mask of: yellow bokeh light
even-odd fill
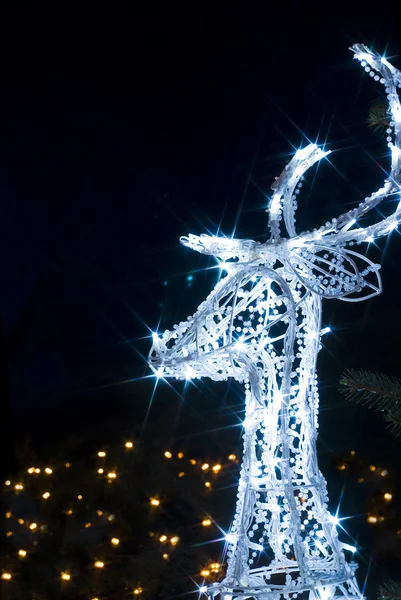
[[[179,473],[178,476],[180,478],[181,478],[185,475],[185,471],[184,473],[183,471]]]
[[[367,521],[369,522],[367,523],[371,523],[373,524],[377,523],[377,517],[373,516],[368,516]]]
[[[103,515],[103,511],[101,510],[97,510],[97,514],[98,516],[102,516]]]
[[[114,545],[118,545],[120,541],[118,538],[114,537],[111,539],[111,543]]]
[[[150,504],[153,506],[159,506],[160,504],[160,500],[156,498],[151,498],[150,500]]]
[[[61,579],[65,580],[67,581],[71,579],[71,578],[70,574],[63,572],[61,574]]]
[[[203,463],[205,464],[202,464],[201,468],[203,469],[201,470],[207,471],[205,470],[209,469],[209,465],[208,463]]]
[[[369,466],[370,471],[372,471],[372,472],[376,471],[376,466],[372,465]]]
[[[91,524],[92,523],[88,522],[85,524],[85,528],[90,528],[91,526]]]
[[[8,531],[6,534],[7,537],[10,537],[14,534],[13,533],[12,531]]]
[[[211,487],[211,483],[208,481],[205,482],[205,487],[210,488]]]
[[[166,535],[162,535],[161,537],[160,535],[159,541],[163,543],[164,542],[168,539]]]
[[[200,575],[204,577],[206,577],[210,576],[210,570],[208,569],[203,569],[200,571]]]
[[[108,478],[113,479],[114,479],[118,476],[117,475],[113,470],[112,472],[110,472],[107,474]]]
[[[11,518],[12,514],[9,510],[6,514],[6,518]]]
[[[67,462],[66,464],[65,462],[65,467],[68,468],[70,468],[71,464],[72,463]]]
[[[31,474],[35,472],[35,468],[33,467],[29,467],[31,468],[27,469],[27,472]]]
[[[52,474],[52,472],[53,472],[51,468],[47,467],[45,469],[45,473],[48,474]]]
[[[170,539],[170,543],[173,545],[175,545],[179,542],[179,538],[178,536],[174,536]]]
[[[23,485],[21,484],[16,484],[15,487],[16,490],[21,490],[23,489]]]
[[[381,471],[381,475],[382,477],[386,477],[388,474],[388,470],[385,469]]]
[[[197,463],[198,462],[194,459],[190,459],[191,466],[192,465],[196,465]]]
[[[82,498],[82,495],[78,495],[77,499],[78,497],[78,500],[82,500],[83,496]]]
[[[104,566],[104,562],[100,561],[95,561],[94,566],[97,568],[103,568]]]
[[[7,572],[3,572],[1,576],[2,579],[6,580],[10,580],[12,577],[12,575],[11,574]]]
[[[45,499],[48,499],[50,497],[50,493],[48,492],[44,492],[46,493],[43,493],[42,497]]]
[[[217,464],[213,466],[212,470],[216,473],[220,471],[222,467],[221,466],[220,464]]]
[[[365,479],[363,477],[358,479],[358,483],[364,483]]]
[[[392,494],[387,492],[387,493],[384,494],[384,499],[387,501],[391,501],[393,496],[392,495]]]
[[[165,552],[162,556],[164,560],[167,560],[169,557],[170,556],[166,553]]]
[[[138,595],[142,593],[143,589],[140,587],[136,588],[135,588],[133,592],[136,595]]]
[[[101,457],[102,458],[106,456],[106,452],[104,451],[98,451],[98,457]]]
[[[35,471],[36,474],[39,474],[41,470],[39,469],[41,468],[36,468]]]
[[[23,525],[25,521],[23,520],[25,519],[20,518],[18,519],[18,523],[22,525],[22,523]]]
[[[73,514],[73,513],[72,509],[70,509],[66,511],[66,514],[69,515]]]
[[[169,459],[172,458],[172,453],[169,451],[165,451],[164,456]]]
[[[181,450],[180,452],[178,452],[177,456],[180,460],[181,459],[184,457],[184,454]]]
[[[10,486],[11,485],[11,481],[10,480],[6,480],[5,483],[6,486]]]
[[[104,469],[103,468],[99,468],[97,471],[98,474],[102,474],[104,473]]]
[[[212,523],[213,522],[209,519],[204,519],[202,522],[202,526],[207,527],[211,525]]]
[[[347,469],[345,468],[347,468],[345,464],[342,464],[337,467],[339,469],[337,470],[343,471]]]
[[[352,457],[353,456],[357,453],[353,450],[351,452]]]
[[[125,444],[125,447],[129,449],[132,449],[134,445],[133,442],[129,441],[128,440]]]
[[[234,460],[236,459],[236,455],[234,454],[230,454],[228,457],[229,460]]]
[[[25,557],[27,553],[26,550],[21,549],[18,551],[18,555],[22,557]]]
[[[35,530],[37,528],[37,524],[35,523],[30,523],[32,524],[28,527],[32,530]]]

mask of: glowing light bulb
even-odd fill
[[[338,524],[339,526],[340,521],[337,516],[331,515],[329,517],[330,522],[337,526]]]
[[[143,589],[140,587],[136,588],[135,588],[133,592],[136,595],[138,595],[142,593]]]
[[[111,543],[116,546],[117,545],[119,544],[120,540],[118,538],[114,537],[111,539]]]
[[[218,473],[221,469],[222,468],[220,464],[217,464],[212,467],[213,472]]]
[[[117,475],[113,470],[111,473],[110,471],[107,475],[107,477],[111,479],[115,479],[117,476]]]
[[[153,342],[155,342],[159,341],[159,337],[157,333],[155,332],[153,332],[152,335]]]
[[[211,483],[208,481],[206,481],[204,485],[205,485],[205,487],[209,488],[211,487]]]
[[[70,574],[63,572],[61,574],[61,579],[65,580],[67,581],[71,579],[71,578]]]
[[[206,577],[210,576],[210,570],[208,569],[203,569],[200,571],[200,575],[204,577]]]
[[[102,561],[95,561],[94,566],[94,567],[99,568],[103,568],[104,566],[104,562]]]
[[[236,455],[234,454],[230,454],[228,457],[228,459],[232,461],[235,460],[236,460]]]
[[[322,335],[324,335],[328,333],[331,333],[331,327],[328,326],[328,327],[323,328],[320,333]]]
[[[26,550],[21,549],[18,551],[18,555],[22,557],[25,557],[27,553]]]
[[[367,237],[366,240],[369,243],[373,243],[375,239],[373,235],[371,235]]]
[[[170,543],[173,545],[175,545],[179,542],[179,538],[178,536],[174,536],[170,539]]]
[[[35,530],[37,528],[37,524],[36,523],[32,523],[29,527],[31,530]]]
[[[48,474],[52,474],[52,472],[53,472],[51,468],[47,467],[46,469],[45,467],[45,473]]]
[[[378,520],[376,516],[370,515],[367,519],[368,523],[374,524],[377,523]]]
[[[42,496],[44,499],[48,499],[50,497],[50,493],[49,492],[45,492]]]
[[[185,377],[187,381],[191,380],[194,377],[196,377],[196,373],[194,369],[191,366],[187,364],[186,367]]]
[[[151,498],[150,500],[150,504],[153,506],[159,506],[160,504],[160,500],[156,498]]]
[[[98,474],[102,474],[104,473],[104,469],[103,468],[99,468],[97,471]]]
[[[204,463],[204,465],[203,463],[201,469],[205,471],[209,469],[209,465],[208,463]]]
[[[341,543],[341,546],[346,550],[351,551],[349,552],[353,553],[357,552],[357,548],[356,547],[346,543]]]
[[[129,441],[128,440],[125,444],[125,447],[128,449],[132,449],[134,445],[133,442]]]
[[[156,377],[158,378],[162,378],[164,374],[164,369],[163,367],[159,367],[156,371]]]
[[[169,459],[173,458],[172,457],[172,453],[169,451],[165,451],[164,456]]]
[[[166,535],[162,535],[159,539],[159,540],[162,544],[164,542],[168,540],[166,539],[168,539]]]
[[[199,592],[202,593],[206,593],[207,591],[207,586],[203,585],[204,586],[199,587]]]
[[[384,495],[384,499],[387,501],[391,501],[393,496],[392,495],[391,493],[385,493]]]
[[[6,486],[10,486],[11,485],[11,481],[10,480],[6,480],[5,483]]]
[[[211,519],[204,519],[202,522],[202,526],[207,527],[209,527],[212,523]]]
[[[226,542],[230,544],[232,544],[236,542],[237,538],[238,537],[234,534],[226,534],[225,537]]]
[[[13,577],[12,576],[11,574],[7,572],[3,572],[1,576],[2,579],[5,580],[9,580]]]
[[[101,457],[102,458],[106,456],[106,452],[104,451],[99,451],[98,453],[98,457]]]

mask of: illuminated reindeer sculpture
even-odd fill
[[[346,561],[343,550],[356,551],[352,546],[340,542],[337,533],[337,519],[328,513],[326,483],[318,467],[316,449],[318,422],[317,357],[321,344],[321,298],[336,298],[354,303],[381,293],[380,267],[347,246],[369,242],[395,229],[401,216],[400,187],[401,108],[396,88],[401,82],[401,74],[386,60],[359,43],[351,48],[370,76],[384,84],[388,98],[390,121],[387,140],[391,153],[391,171],[382,188],[361,202],[358,206],[314,231],[298,234],[294,226],[297,198],[304,172],[329,153],[312,144],[298,151],[272,187],[274,191],[269,206],[270,239],[264,243],[191,234],[180,239],[184,245],[220,260],[227,272],[192,317],[159,337],[156,333],[148,361],[158,376],[185,379],[209,377],[213,380],[225,380],[230,376],[245,385],[244,453],[239,482],[236,513],[228,536],[228,567],[224,581],[200,589],[210,598],[275,600],[310,597],[314,600],[328,600],[336,598],[362,599],[354,574],[357,565]],[[362,229],[357,220],[385,199],[396,201],[392,215]],[[288,236],[282,237],[281,225],[282,217]]]

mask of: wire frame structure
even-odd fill
[[[330,153],[312,144],[298,151],[272,186],[273,193],[268,206],[270,236],[266,242],[189,234],[180,240],[184,246],[218,259],[226,272],[193,316],[160,335],[155,333],[149,357],[150,366],[158,377],[185,379],[208,377],[214,380],[226,380],[231,377],[242,383],[245,390],[245,419],[243,425],[243,458],[238,487],[236,510],[230,531],[227,535],[227,571],[223,581],[199,589],[211,600],[291,600],[297,598],[316,600],[343,598],[358,600],[363,598],[355,578],[356,564],[346,559],[345,551],[352,553],[357,549],[340,541],[337,530],[338,519],[329,513],[326,482],[318,467],[316,447],[319,402],[316,363],[323,333],[321,315],[322,299],[337,299],[357,303],[382,292],[378,265],[354,250],[355,244],[368,244],[396,229],[400,218],[400,163],[401,107],[396,87],[401,87],[401,73],[385,59],[359,43],[350,48],[369,76],[383,84],[388,98],[389,125],[387,141],[391,156],[391,169],[381,188],[360,202],[358,207],[343,214],[316,230],[297,233],[295,216],[298,196],[305,172]],[[370,226],[360,227],[357,220],[385,200],[395,202],[392,214]]]

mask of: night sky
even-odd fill
[[[379,186],[389,164],[385,140],[367,126],[370,102],[382,94],[347,50],[352,43],[363,42],[386,54],[400,68],[398,16],[392,3],[383,3],[370,13],[362,3],[307,3],[279,3],[262,9],[250,3],[207,8],[204,4],[128,3],[84,4],[77,9],[62,3],[53,8],[0,8],[1,80],[0,95],[1,287],[0,302],[11,399],[11,418],[1,426],[18,438],[29,436],[47,446],[62,438],[92,430],[111,432],[128,426],[140,441],[160,419],[166,420],[165,441],[201,451],[213,447],[224,453],[240,443],[241,389],[234,384],[159,385],[156,392],[145,361],[152,329],[165,329],[192,314],[218,279],[212,261],[179,245],[180,235],[221,232],[264,241],[267,231],[266,205],[273,179],[279,175],[295,149],[315,140],[333,149],[332,161],[309,175],[298,210],[299,230],[315,227],[351,207]],[[350,448],[395,470],[401,446],[387,433],[379,417],[345,401],[338,390],[340,376],[346,369],[359,367],[401,376],[400,235],[397,231],[370,251],[369,257],[382,263],[384,295],[358,305],[326,300],[323,322],[333,328],[320,355],[321,423],[319,448],[322,471],[328,475],[334,454]],[[338,498],[340,491],[329,479],[329,491]]]

